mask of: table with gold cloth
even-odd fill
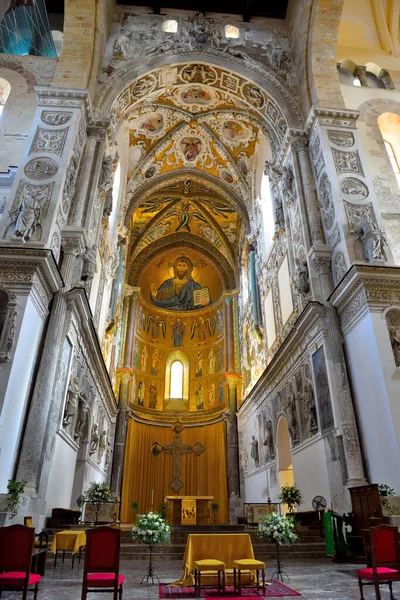
[[[233,583],[233,561],[243,559],[253,559],[255,558],[250,535],[246,533],[239,534],[189,534],[188,537],[183,563],[184,572],[182,577],[172,585],[181,586],[194,586],[194,580],[193,574],[195,561],[207,559],[215,559],[224,562],[226,566],[226,572],[227,584]],[[217,575],[214,582],[217,583]]]
[[[65,551],[71,551],[73,556],[72,567],[73,565],[75,553],[80,552],[82,548],[86,546],[86,534],[84,530],[64,530],[55,534],[50,549],[50,551],[55,554],[55,559],[54,566],[56,565],[57,555],[57,551],[63,551],[63,562]],[[79,563],[80,561],[80,554],[79,556]]]

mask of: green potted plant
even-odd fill
[[[141,583],[151,581],[154,585],[154,580],[159,583],[159,578],[154,572],[152,561],[152,551],[155,545],[160,544],[166,545],[170,543],[170,527],[159,513],[148,512],[147,514],[140,514],[137,516],[136,523],[132,530],[132,537],[135,542],[142,544],[148,545],[149,549],[149,564],[147,569],[147,573],[143,576]]]
[[[300,505],[302,503],[303,499],[302,495],[299,489],[294,485],[287,485],[281,487],[279,498],[280,502],[287,505],[289,514],[293,514],[295,507]]]
[[[84,495],[85,497],[85,501],[93,505],[95,518],[94,519],[94,524],[97,525],[101,505],[105,503],[114,502],[114,497],[109,487],[106,483],[102,482],[92,482],[87,490]]]
[[[258,535],[260,539],[275,544],[276,548],[277,556],[276,570],[271,579],[275,578],[283,580],[283,574],[288,575],[282,570],[282,566],[280,562],[279,547],[281,545],[292,544],[296,542],[298,538],[296,534],[293,531],[295,525],[293,517],[280,515],[279,513],[272,512],[263,516],[259,523],[258,530]]]
[[[21,503],[21,497],[24,491],[25,484],[20,482],[9,479],[7,486],[7,490],[9,497],[7,504],[7,509],[10,513],[11,518],[14,518],[18,513]]]
[[[167,507],[165,503],[163,501],[160,505],[159,514],[165,521],[167,517]]]
[[[215,502],[211,504],[211,508],[213,512],[213,516],[214,524],[216,524],[216,515],[219,509],[219,504]]]
[[[131,504],[131,508],[133,509],[133,522],[135,522],[137,517],[137,515],[139,511],[139,504],[137,501],[133,501]]]

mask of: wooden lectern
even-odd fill
[[[172,525],[206,525],[211,523],[211,504],[214,499],[214,496],[166,496],[165,501],[167,504],[167,516],[168,522]]]

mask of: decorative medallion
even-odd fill
[[[36,180],[46,179],[50,178],[55,175],[58,171],[58,166],[56,162],[50,158],[40,158],[34,159],[27,163],[24,169],[25,174],[31,179]]]
[[[330,182],[326,173],[324,173],[321,178],[319,186],[319,199],[322,212],[322,216],[325,227],[327,230],[331,229],[334,223],[335,217],[335,211],[332,198],[332,191]]]
[[[199,138],[185,137],[180,141],[180,147],[183,154],[186,160],[190,162],[195,161],[202,149],[202,142]]]
[[[369,191],[367,186],[360,180],[354,177],[346,177],[341,183],[341,190],[343,194],[347,196],[352,198],[356,198],[365,199],[369,195]]]
[[[331,248],[333,248],[341,241],[341,237],[340,232],[337,225],[336,225],[332,232],[328,237],[328,242]]]
[[[224,169],[221,173],[221,176],[224,181],[229,184],[232,184],[234,181],[233,177],[229,171],[225,170]]]
[[[225,121],[221,130],[221,135],[223,139],[228,143],[233,143],[237,145],[241,143],[250,139],[253,132],[247,128],[243,123],[239,121],[228,120]]]
[[[338,146],[345,147],[350,147],[354,145],[354,138],[353,133],[349,132],[334,130],[328,130],[328,136],[331,142]]]
[[[217,78],[217,74],[214,69],[213,69],[207,65],[201,64],[190,64],[182,69],[180,76],[183,81],[190,83],[194,83],[211,84],[215,82]]]
[[[132,97],[136,100],[141,98],[151,93],[154,89],[156,85],[156,78],[152,75],[148,75],[138,80],[131,88]]]
[[[245,83],[242,88],[242,92],[245,99],[249,101],[252,105],[259,109],[263,107],[265,103],[265,99],[263,94],[259,88],[249,83]]]
[[[159,132],[163,129],[164,122],[163,115],[157,112],[155,112],[145,116],[140,123],[140,128],[144,130],[150,134],[155,134]]]
[[[61,156],[63,151],[69,127],[61,130],[44,129],[40,127],[37,127],[32,143],[29,154],[42,152],[49,153]]]
[[[46,111],[42,111],[41,115],[41,119],[45,124],[53,126],[59,126],[63,125],[69,121],[72,117],[73,112],[66,112]]]
[[[207,105],[211,103],[214,98],[214,94],[210,89],[205,86],[198,85],[194,85],[185,88],[180,94],[181,99],[184,104],[192,104]]]

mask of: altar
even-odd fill
[[[214,499],[214,496],[166,496],[165,501],[167,505],[167,520],[172,525],[206,525],[211,524],[211,504]]]

